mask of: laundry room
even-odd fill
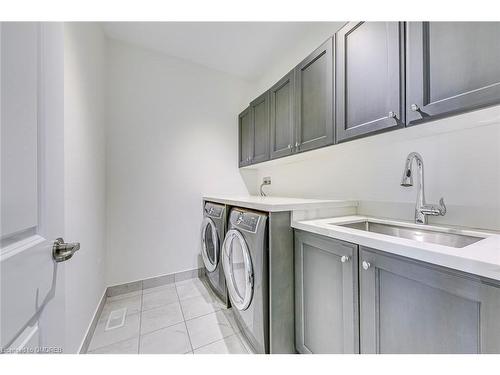
[[[22,353],[45,353],[80,362],[132,360],[131,367],[171,360],[205,372],[203,363],[253,364],[263,358],[274,366],[305,372],[311,366],[331,365],[334,357],[349,367],[359,364],[369,369],[368,358],[401,365],[401,358],[438,368],[434,354],[455,354],[459,361],[489,357],[480,354],[500,354],[500,63],[500,20],[489,14],[451,14],[444,4],[431,13],[371,5],[335,10],[324,2],[311,14],[303,14],[299,2],[287,14],[282,7],[258,0],[242,18],[227,4],[227,14],[199,3],[194,16],[172,9],[172,18],[165,18],[163,11],[141,4],[122,15],[82,5],[58,12],[21,9],[0,19],[0,100],[1,130],[0,361],[13,366]],[[303,361],[301,354],[328,354]],[[269,8],[269,14],[259,14],[256,4]]]

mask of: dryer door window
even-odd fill
[[[230,298],[233,306],[240,310],[244,310],[248,308],[252,299],[253,293],[253,269],[250,254],[246,242],[240,232],[232,228],[227,234],[223,246],[223,267]]]
[[[216,269],[219,257],[219,243],[217,231],[215,224],[211,218],[205,217],[202,224],[201,236],[202,244],[202,256],[205,267],[207,271],[212,272]]]

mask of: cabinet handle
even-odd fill
[[[362,266],[364,270],[368,270],[371,266],[372,265],[368,262],[364,261],[362,262]]]
[[[345,263],[349,261],[350,259],[350,257],[348,256],[344,256],[346,255],[340,257],[342,258],[340,259],[342,263]]]
[[[415,104],[411,104],[410,109],[412,110],[410,111],[416,112],[420,110],[419,106]]]
[[[388,113],[388,117],[391,118],[396,118],[396,113],[392,111],[391,111]]]

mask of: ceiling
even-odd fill
[[[312,37],[318,46],[338,29],[344,23],[338,22],[107,22],[102,25],[108,37],[124,41],[162,52],[172,56],[186,60],[251,81],[258,80],[268,65],[281,58],[298,43],[303,43]]]

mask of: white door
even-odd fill
[[[1,189],[0,302],[0,350],[4,352],[63,352],[65,344],[65,300],[64,263],[55,262],[52,255],[52,249],[55,238],[63,236],[64,222],[64,192],[63,129],[64,71],[63,26],[59,23],[12,23],[4,22],[0,24],[1,46],[0,104],[1,124]]]

